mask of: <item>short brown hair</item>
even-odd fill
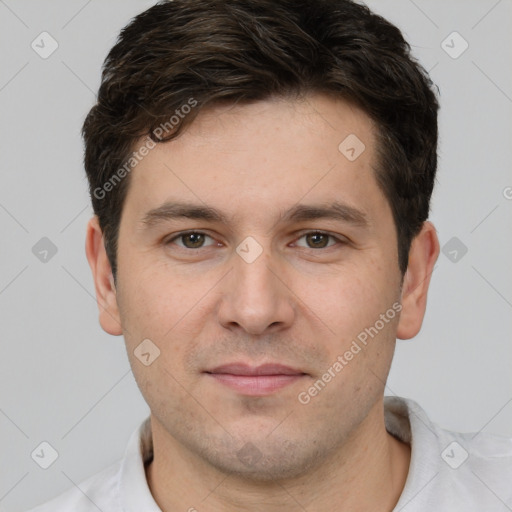
[[[134,18],[122,31],[104,63],[97,102],[87,116],[82,131],[85,144],[85,164],[93,206],[105,238],[105,246],[115,279],[118,231],[124,199],[130,182],[127,161],[133,159],[135,143],[147,135],[151,141],[163,142],[177,136],[205,107],[224,102],[239,103],[263,100],[273,96],[296,97],[314,93],[330,94],[354,103],[364,110],[376,124],[378,133],[376,178],[391,207],[397,232],[399,268],[405,274],[411,242],[428,217],[437,164],[437,119],[438,103],[429,76],[410,54],[410,48],[399,29],[364,6],[348,0],[173,0],[160,2]],[[171,115],[178,120],[163,138],[158,127],[169,123]],[[192,100],[195,105],[184,116],[181,109]]]

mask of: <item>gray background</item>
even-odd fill
[[[94,101],[100,77],[100,67],[119,30],[135,15],[154,3],[141,0],[57,0],[0,0],[0,104],[1,108],[0,267],[1,354],[0,363],[0,511],[20,511],[56,495],[121,457],[130,434],[149,412],[135,384],[121,338],[107,336],[98,325],[93,283],[84,253],[84,229],[91,214],[82,165],[81,122]],[[512,187],[512,76],[511,0],[374,1],[369,5],[402,28],[414,51],[441,90],[441,136],[439,177],[433,199],[431,220],[435,223],[446,254],[440,256],[433,275],[428,310],[421,334],[411,341],[399,341],[387,392],[416,399],[436,422],[451,430],[480,431],[512,436],[512,271]],[[43,441],[50,442],[60,456],[46,471],[33,462],[31,453]],[[45,60],[30,47],[43,30],[49,32],[60,46]],[[32,251],[33,246],[47,236],[58,250],[43,263]],[[452,58],[464,47],[457,35],[446,40],[451,56],[440,45],[454,30],[470,45],[458,58]]]

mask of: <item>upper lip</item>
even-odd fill
[[[227,374],[245,376],[293,375],[302,375],[305,373],[295,368],[275,363],[268,363],[257,366],[253,366],[243,363],[231,363],[216,367],[213,369],[205,371],[206,373],[215,374]]]

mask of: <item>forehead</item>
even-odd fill
[[[373,123],[364,112],[348,103],[317,94],[299,100],[273,99],[246,104],[219,106],[202,111],[180,136],[168,142],[158,144],[134,168],[125,204],[137,210],[139,214],[170,201],[188,201],[228,211],[238,217],[260,217],[273,211],[282,215],[283,210],[303,202],[322,203],[338,201],[356,207],[372,216],[372,210],[382,207],[383,198],[374,176],[375,140]]]

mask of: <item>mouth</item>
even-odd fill
[[[241,363],[233,363],[220,366],[204,372],[209,377],[213,379],[217,382],[234,390],[242,394],[250,396],[263,396],[271,394],[304,378],[307,374],[297,369],[279,364],[264,364],[256,367]]]

